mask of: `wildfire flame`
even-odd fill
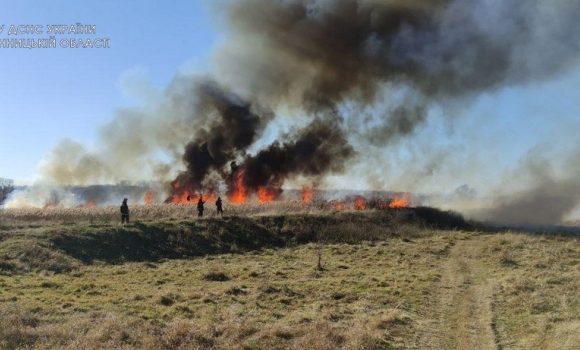
[[[177,183],[173,184],[175,192],[170,198],[166,200],[166,203],[177,204],[184,204],[197,202],[201,198],[205,202],[210,201],[216,201],[217,195],[213,190],[203,194],[197,194],[186,189],[181,190],[181,185]],[[153,196],[156,192],[151,191],[146,194],[145,199],[145,204],[150,204]]]
[[[144,199],[145,204],[147,205],[151,204],[153,196],[156,194],[154,191],[148,191],[145,196]]]
[[[186,203],[190,201],[191,201],[192,196],[188,190],[184,190],[180,192],[178,192],[173,194],[172,198],[167,202],[169,202],[173,204],[179,204]],[[179,189],[180,185],[174,185],[174,188]]]
[[[302,194],[302,199],[304,203],[307,203],[311,201],[313,196],[313,189],[309,187],[303,187]]]
[[[211,193],[206,193],[201,195],[201,198],[203,202],[214,202],[217,200],[217,196],[215,192],[214,194],[213,192]],[[198,202],[196,201],[198,201],[200,197],[198,196],[191,200]]]
[[[257,197],[259,202],[262,203],[272,202],[275,198],[275,194],[266,188],[262,187],[259,187],[257,191]]]
[[[391,201],[389,205],[389,208],[405,208],[410,206],[411,204],[410,198],[408,194],[404,194],[400,197],[399,198],[396,194],[394,197]]]
[[[344,204],[342,202],[338,201],[336,205],[336,209],[339,211],[342,211],[344,208]]]
[[[366,210],[366,202],[365,198],[361,196],[357,196],[355,199],[354,205],[354,209],[357,210]]]
[[[240,170],[235,176],[234,187],[229,199],[231,203],[245,203],[247,198],[247,194],[248,190],[244,185],[243,181],[245,170]]]

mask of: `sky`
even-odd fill
[[[219,50],[225,32],[220,2],[205,0],[179,1],[142,0],[138,2],[105,0],[97,2],[86,2],[59,0],[48,2],[23,0],[5,3],[0,14],[0,26],[5,25],[0,39],[48,38],[47,26],[58,24],[74,25],[78,23],[97,26],[93,35],[56,35],[57,48],[0,48],[0,63],[3,68],[0,87],[0,178],[14,179],[17,184],[29,184],[38,179],[38,166],[62,139],[70,139],[89,147],[99,147],[99,130],[121,116],[119,111],[145,105],[161,95],[178,73],[210,73],[217,62],[235,62],[235,58],[220,59],[219,55],[228,55],[228,50]],[[501,84],[470,97],[436,103],[430,107],[429,118],[409,136],[392,145],[367,149],[369,155],[345,173],[328,177],[335,188],[380,189],[451,193],[464,183],[484,195],[501,195],[498,191],[515,190],[527,180],[522,174],[534,160],[548,159],[545,166],[555,171],[569,160],[576,148],[580,121],[580,65],[577,61],[569,68],[530,82]],[[60,48],[59,40],[72,37],[108,38],[110,48]],[[11,25],[41,25],[45,33],[9,35]],[[559,5],[573,5],[574,1],[558,0]],[[271,125],[284,129],[283,119]],[[268,135],[271,141],[276,137],[274,132]],[[221,71],[230,73],[222,64]],[[392,96],[385,92],[385,101]]]
[[[178,70],[203,70],[207,64],[206,57],[220,34],[212,21],[207,4],[202,1],[172,1],[169,6],[165,1],[145,0],[137,2],[107,0],[95,2],[85,2],[60,0],[47,2],[26,0],[5,3],[0,14],[0,25],[6,26],[0,39],[47,38],[47,26],[58,24],[74,25],[78,23],[96,25],[96,34],[85,38],[110,38],[110,48],[46,48],[38,49],[0,48],[0,63],[3,68],[0,87],[0,177],[25,182],[35,178],[36,169],[45,154],[61,139],[69,138],[88,144],[94,141],[99,127],[111,119],[116,109],[138,103],[132,96],[126,96],[119,81],[128,72],[141,71],[153,87],[164,88]],[[42,25],[45,33],[38,35],[8,35],[10,25]],[[70,35],[55,35],[57,41]]]

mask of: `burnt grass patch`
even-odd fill
[[[432,207],[422,206],[420,207],[412,208],[412,214],[408,214],[413,215],[425,226],[445,230],[469,230],[474,229],[476,225],[471,222],[467,222],[460,213],[452,211],[444,211]]]

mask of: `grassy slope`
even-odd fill
[[[515,349],[536,348],[573,349],[578,342],[580,270],[580,248],[575,238],[507,233],[485,234],[477,232],[444,231],[415,224],[417,217],[394,212],[238,217],[137,222],[126,226],[86,223],[4,227],[0,233],[0,349],[21,347],[87,349],[116,348],[187,348],[294,349],[491,348]],[[437,213],[427,211],[417,213],[432,225],[444,226],[453,220],[434,219]]]

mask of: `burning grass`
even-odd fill
[[[54,206],[47,208],[22,208],[0,209],[0,225],[29,225],[53,223],[67,224],[83,222],[97,223],[101,224],[120,222],[119,206],[102,206],[67,208]],[[180,204],[146,204],[130,205],[131,221],[141,221],[183,219],[197,217],[196,202],[192,201]],[[259,203],[233,204],[225,205],[224,210],[227,216],[247,216],[274,213],[284,214],[291,213],[306,213],[319,211],[318,207],[311,205],[306,205],[297,201],[287,201],[263,204]],[[214,203],[206,203],[205,217],[218,217]]]
[[[224,211],[226,216],[280,215],[293,214],[315,214],[354,210],[361,211],[374,209],[383,210],[388,209],[388,201],[374,199],[368,200],[361,196],[350,197],[340,200],[325,200],[313,198],[313,189],[305,188],[302,192],[302,200],[291,200],[279,199],[274,191],[266,188],[261,188],[253,200],[248,200],[246,195],[238,196],[234,193],[228,202],[224,200]],[[18,208],[0,209],[0,225],[14,225],[20,223],[24,225],[54,223],[68,224],[81,222],[100,223],[114,223],[120,221],[119,206],[110,206],[84,205],[71,208],[50,204],[40,208]],[[197,202],[200,197],[185,190],[170,196],[166,204],[152,203],[153,192],[148,192],[144,199],[144,204],[133,204],[129,202],[132,221],[143,221],[192,218],[197,216]],[[205,204],[205,217],[218,217],[215,203],[217,195],[208,193],[201,196]],[[399,203],[396,196],[391,203]],[[405,208],[397,204],[396,208]],[[407,202],[407,208],[411,202]]]

